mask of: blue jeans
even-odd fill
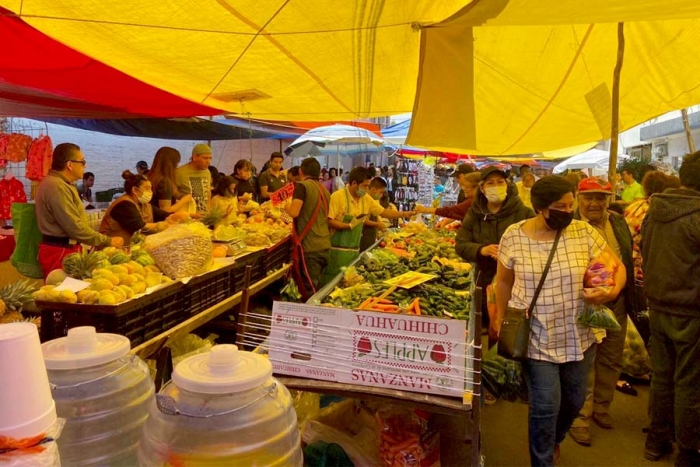
[[[585,401],[587,377],[595,356],[595,344],[585,351],[583,360],[560,364],[543,361],[527,359],[522,364],[530,396],[529,421],[529,447],[532,467],[552,466],[555,445],[562,442]]]

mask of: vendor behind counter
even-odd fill
[[[163,221],[168,217],[169,213],[149,203],[153,195],[151,182],[143,175],[134,174],[127,170],[123,172],[122,176],[125,180],[124,188],[126,193],[114,201],[105,214],[100,226],[99,232],[110,237],[121,237],[125,244],[129,244],[134,233],[143,230],[147,233],[154,233],[166,229],[169,224]]]

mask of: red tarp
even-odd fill
[[[6,10],[0,7],[0,43],[3,47],[0,69],[0,116],[107,118],[148,117],[183,117],[217,115],[224,112],[198,104],[153,87],[86,56],[56,41],[33,28]]]

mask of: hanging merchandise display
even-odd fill
[[[26,171],[26,176],[29,180],[40,181],[47,175],[49,170],[50,170],[53,150],[53,145],[51,139],[48,135],[41,135],[33,141],[29,150],[29,154],[27,158]]]
[[[9,135],[0,133],[0,159],[4,159],[7,153],[7,149],[9,144]]]
[[[15,133],[9,135],[7,147],[5,154],[3,158],[11,162],[15,162],[16,163],[25,161],[28,155],[29,149],[32,143],[32,139],[31,136]]]
[[[8,171],[0,181],[0,221],[5,221],[11,219],[11,207],[13,203],[27,203],[27,197],[24,185],[22,182],[15,178],[12,172]]]
[[[418,187],[418,204],[429,205],[433,202],[434,171],[433,167],[424,163],[421,161],[418,165],[417,177]]]
[[[395,204],[399,211],[412,211],[418,199],[418,170],[421,162],[403,159],[399,159],[396,164],[397,174],[397,181],[394,187],[394,194]]]

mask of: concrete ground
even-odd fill
[[[561,458],[558,465],[562,467],[605,466],[626,467],[642,467],[646,466],[663,467],[673,466],[674,456],[668,457],[656,462],[646,461],[643,456],[645,436],[641,429],[647,425],[648,387],[635,386],[640,394],[635,398],[616,391],[610,413],[615,423],[614,429],[605,430],[592,423],[591,429],[592,439],[592,447],[581,446],[568,437],[561,445]],[[528,405],[521,403],[511,403],[499,401],[493,405],[484,407],[482,414],[482,452],[485,466],[529,466],[527,422]],[[460,462],[451,460],[443,466],[466,466],[469,462]]]
[[[616,391],[610,412],[615,424],[614,429],[606,430],[591,422],[592,447],[581,446],[567,436],[561,447],[561,457],[557,467],[586,467],[590,466],[611,467],[673,467],[677,450],[674,445],[674,453],[655,463],[644,459],[644,446],[646,435],[641,430],[648,425],[647,409],[648,405],[649,386],[635,385],[639,395],[635,397]],[[527,423],[529,406],[521,402],[511,403],[500,400],[493,405],[483,406],[481,426],[481,453],[485,467],[512,467],[529,466],[528,436]],[[441,467],[466,467],[470,465],[470,446],[464,443],[465,423],[463,417],[435,416],[433,420],[441,435]],[[488,345],[484,337],[484,348]]]

